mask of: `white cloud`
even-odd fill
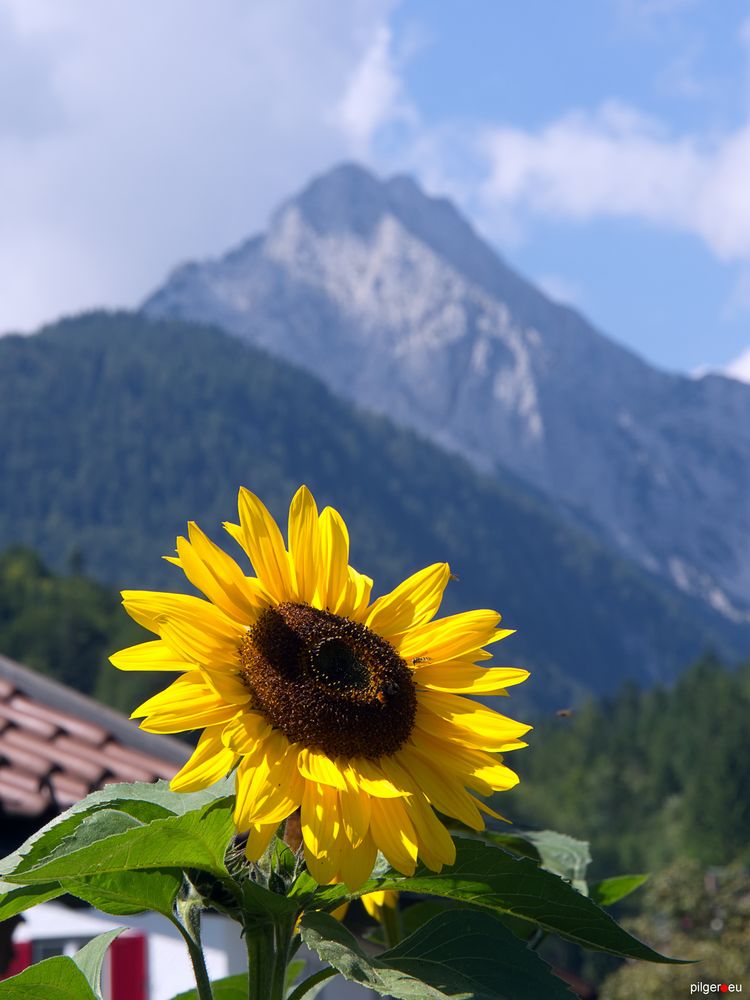
[[[595,113],[573,112],[535,132],[505,127],[486,127],[481,141],[488,164],[488,176],[482,192],[488,204],[511,206],[530,215],[585,221],[598,217],[629,217],[690,233],[700,237],[717,257],[724,260],[750,260],[750,123],[725,136],[700,140],[693,136],[672,137],[653,120],[620,103],[608,102]]]
[[[395,75],[390,75],[387,21],[394,0],[317,1],[293,0],[249,4],[243,0],[164,0],[147,6],[124,0],[6,0],[0,9],[0,304],[0,329],[28,328],[57,314],[99,304],[136,304],[180,258],[217,253],[263,226],[269,210],[318,171],[358,151],[358,143],[405,108]],[[331,114],[349,94],[349,119]]]
[[[750,346],[721,371],[722,374],[740,381],[750,384]]]
[[[581,306],[583,296],[579,285],[565,277],[557,274],[544,274],[534,278],[534,284],[539,288],[550,298],[557,302],[572,306]]]
[[[370,155],[375,134],[385,125],[401,122],[414,126],[418,120],[417,111],[405,95],[397,63],[393,53],[392,34],[387,25],[380,25],[363,57],[352,74],[341,100],[335,108],[334,116],[350,139],[354,150],[360,156]]]

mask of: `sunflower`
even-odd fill
[[[123,603],[130,616],[160,638],[117,652],[110,659],[119,670],[171,670],[181,676],[131,713],[146,731],[167,734],[204,729],[195,751],[171,782],[172,790],[191,791],[211,785],[236,767],[235,825],[246,836],[246,857],[258,860],[281,823],[299,808],[307,868],[321,885],[340,880],[354,890],[370,876],[378,849],[400,873],[413,874],[418,857],[434,872],[455,860],[454,842],[435,810],[476,830],[484,829],[483,813],[497,815],[472,793],[485,796],[514,786],[518,779],[498,754],[525,745],[518,740],[529,728],[465,696],[500,694],[529,675],[523,669],[477,666],[492,655],[483,649],[511,633],[498,628],[499,613],[482,609],[435,619],[450,575],[447,563],[436,563],[414,574],[390,592],[371,602],[372,580],[349,566],[349,535],[341,516],[329,506],[319,513],[311,493],[303,485],[290,503],[287,547],[278,526],[261,501],[244,487],[239,494],[239,524],[224,525],[252,562],[256,576],[250,576],[191,521],[171,560],[205,597],[143,591],[123,591]]]

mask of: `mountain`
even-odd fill
[[[317,378],[217,330],[128,314],[96,313],[61,322],[31,337],[0,338],[0,549],[13,543],[31,546],[57,571],[73,561],[99,580],[119,586],[181,588],[182,574],[160,559],[192,518],[220,541],[222,520],[235,519],[237,486],[245,484],[263,497],[283,524],[289,500],[301,481],[310,485],[320,503],[340,508],[351,530],[353,564],[374,576],[380,593],[420,566],[445,558],[459,578],[448,587],[447,612],[474,607],[498,607],[518,634],[503,642],[502,659],[533,668],[534,678],[516,698],[532,697],[537,706],[558,707],[587,693],[612,690],[627,676],[643,683],[670,680],[707,647],[735,662],[750,649],[750,627],[734,623],[565,522],[551,505],[507,474],[482,475],[463,459],[332,394]]]
[[[427,197],[411,179],[399,176],[382,183],[360,167],[345,165],[316,180],[275,213],[267,230],[219,260],[181,266],[143,306],[148,315],[213,323],[308,370],[361,407],[381,413],[467,458],[478,469],[489,473],[507,468],[552,498],[563,511],[630,558],[733,618],[750,614],[750,386],[712,374],[696,380],[659,371],[600,334],[578,312],[553,302],[510,269],[446,200]]]

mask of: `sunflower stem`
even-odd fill
[[[248,955],[248,1000],[284,1000],[286,980],[286,972],[294,930],[294,922],[287,919],[274,922],[248,924],[245,928],[245,936]]]
[[[186,944],[190,957],[196,981],[198,1000],[214,1000],[213,992],[206,966],[201,942],[200,923],[201,905],[196,898],[191,886],[191,891],[187,898],[178,900],[175,907],[175,916],[172,921],[180,932]]]

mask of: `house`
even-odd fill
[[[176,738],[145,733],[123,715],[0,655],[0,857],[12,852],[38,828],[90,792],[114,782],[169,779],[191,754],[191,747]],[[183,942],[176,929],[162,915],[150,913],[124,918],[113,917],[89,907],[56,900],[40,904],[25,912],[21,920],[0,924],[0,979],[16,974],[32,963],[54,955],[72,954],[94,936],[125,924],[130,928],[111,945],[104,974],[104,1000],[167,1000],[194,986],[193,971]],[[209,976],[220,978],[245,971],[247,959],[238,924],[210,912],[204,916],[202,930]],[[320,1000],[364,1000],[372,993],[337,979],[319,994]],[[312,971],[321,965],[315,957],[308,955]]]

